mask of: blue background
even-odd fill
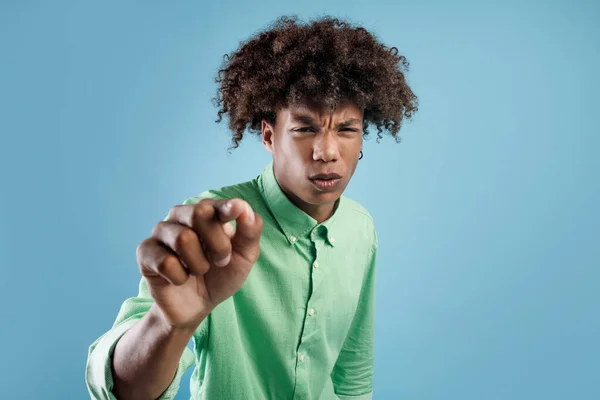
[[[0,179],[0,225],[1,383],[3,399],[80,399],[88,397],[83,378],[88,345],[111,325],[123,299],[136,294],[139,277],[134,250],[172,206],[204,190],[247,180],[257,176],[270,158],[257,139],[246,137],[241,148],[228,155],[229,138],[225,124],[215,125],[214,77],[223,55],[278,16],[295,13],[305,18],[330,13],[364,25],[389,46],[397,46],[412,64],[408,79],[420,99],[420,112],[402,130],[403,143],[366,141],[364,157],[347,194],[367,207],[375,218],[381,242],[377,305],[375,399],[600,399],[600,249],[599,174],[600,5],[591,1],[518,2],[512,1],[329,2],[325,8],[319,1],[127,2],[4,1],[0,4]],[[189,398],[188,371],[178,398]]]

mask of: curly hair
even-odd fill
[[[378,142],[382,137],[381,133],[385,130],[399,143],[398,133],[404,118],[410,119],[418,108],[418,99],[407,84],[404,74],[408,70],[409,64],[404,56],[398,54],[398,49],[394,47],[389,48],[377,41],[373,35],[365,29],[329,16],[314,20],[307,24],[299,24],[296,17],[283,16],[278,19],[266,30],[241,43],[239,49],[223,56],[223,62],[215,79],[219,86],[214,103],[219,109],[217,122],[221,122],[224,114],[228,116],[232,137],[233,148],[237,148],[246,130],[260,136],[262,119],[274,125],[277,109],[310,101],[334,111],[339,102],[352,102],[364,110],[363,137],[367,137],[369,124],[373,124],[377,129]]]

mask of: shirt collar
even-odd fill
[[[265,168],[259,178],[259,183],[264,198],[269,208],[289,241],[293,244],[297,239],[312,235],[314,239],[317,235],[324,237],[327,243],[333,247],[335,244],[335,231],[336,223],[345,203],[342,196],[336,203],[333,214],[329,219],[320,224],[313,218],[307,214],[291,202],[280,187],[275,176],[273,166],[273,160]]]

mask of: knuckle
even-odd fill
[[[170,209],[166,219],[169,220],[171,220],[176,213],[177,213],[179,209],[180,209],[185,206],[183,205],[179,204],[174,206]]]
[[[166,254],[162,259],[157,265],[156,268],[157,272],[161,274],[167,274],[175,269],[179,267],[179,262],[178,258],[171,254]]]
[[[151,238],[147,238],[138,245],[136,249],[136,258],[139,270],[142,275],[146,275],[148,272],[153,270],[153,261],[151,256],[153,252],[152,246],[156,246],[156,241]]]
[[[213,209],[212,204],[209,203],[205,201],[201,201],[194,207],[193,214],[193,219],[194,221],[201,220],[205,220],[211,218],[213,214]]]
[[[174,244],[174,251],[178,252],[193,245],[198,242],[198,238],[196,234],[192,231],[188,229],[182,229],[176,237]]]
[[[255,213],[255,220],[257,229],[259,233],[262,231],[264,224],[264,222],[261,216],[257,213]]]
[[[136,258],[140,261],[141,261],[148,248],[151,244],[152,242],[152,238],[148,238],[140,242],[136,248]]]
[[[193,268],[190,268],[190,274],[193,275],[198,275],[198,276],[206,274],[210,269],[210,264],[204,259],[199,262],[200,263],[194,264]]]
[[[154,225],[151,235],[151,237],[156,238],[160,236],[162,231],[163,231],[166,224],[165,220],[160,222]]]
[[[256,250],[255,251],[251,253],[250,258],[252,263],[255,263],[258,259],[260,255],[260,248],[256,248]]]
[[[231,251],[231,244],[227,242],[223,243],[218,243],[212,246],[211,248],[211,252],[218,255],[226,255],[230,253]]]

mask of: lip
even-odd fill
[[[310,178],[310,183],[311,183],[318,189],[325,192],[332,190],[333,190],[339,185],[342,180],[342,178],[341,177],[337,178],[325,179],[324,179],[320,177],[316,178]]]
[[[341,179],[340,175],[336,173],[321,173],[310,176],[309,179],[314,180],[326,180]]]

